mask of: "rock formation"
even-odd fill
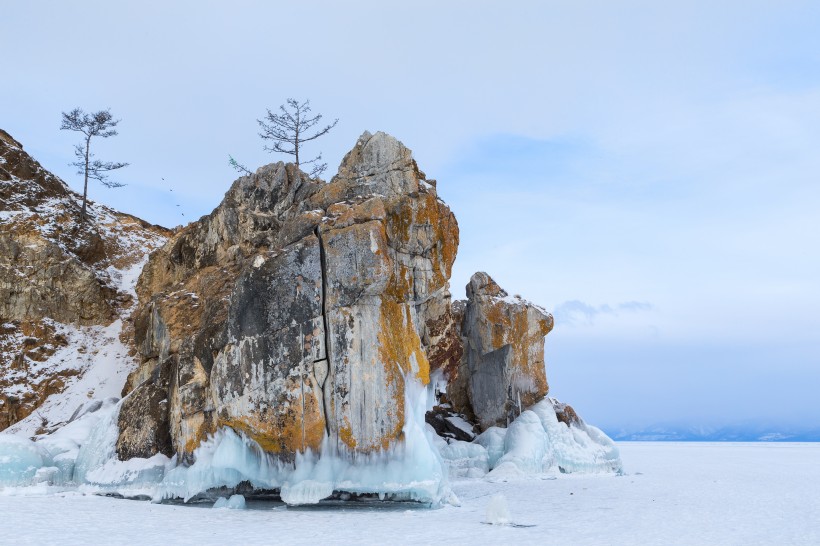
[[[58,393],[84,372],[84,362],[55,362],[55,353],[68,346],[70,338],[76,341],[84,327],[110,325],[129,309],[134,296],[123,286],[123,278],[133,267],[138,270],[145,255],[168,235],[168,231],[130,216],[93,204],[87,221],[80,224],[78,198],[59,178],[47,171],[23,150],[23,146],[4,131],[0,130],[0,391],[0,431],[24,418],[41,405],[50,395]]]
[[[511,297],[485,273],[475,273],[467,287],[467,301],[450,302],[449,280],[459,241],[457,220],[404,146],[390,135],[363,133],[330,182],[310,178],[292,164],[274,163],[236,180],[214,212],[172,233],[92,203],[88,222],[78,224],[77,196],[25,154],[17,141],[0,131],[0,426],[30,435],[70,424],[33,442],[17,439],[14,445],[42,455],[38,464],[18,465],[7,456],[0,464],[19,483],[82,484],[102,493],[130,495],[151,490],[154,501],[249,489],[277,490],[287,504],[315,503],[332,495],[370,495],[434,503],[450,498],[446,476],[508,478],[550,471],[616,471],[621,467],[616,448],[601,431],[583,422],[570,407],[548,398],[543,338],[553,327],[552,315],[517,296]],[[447,394],[426,416],[427,386],[433,379]],[[125,398],[112,398],[111,385]]]
[[[462,320],[463,354],[456,376],[451,378],[448,394],[457,411],[474,417],[483,431],[491,426],[505,426],[525,409],[544,398],[549,391],[544,360],[544,337],[553,329],[553,316],[543,309],[518,297],[511,297],[486,273],[480,272],[473,275],[466,289],[468,297]]]
[[[161,451],[166,440],[185,458],[209,435],[224,425],[244,433],[267,451],[289,460],[305,449],[317,450],[326,434],[343,450],[365,453],[388,448],[401,438],[404,421],[404,380],[408,375],[428,384],[432,357],[436,366],[448,358],[448,350],[437,350],[451,321],[448,282],[458,243],[458,226],[449,208],[437,197],[434,180],[426,180],[406,147],[385,133],[364,133],[329,183],[313,180],[290,164],[273,163],[235,181],[220,205],[209,215],[185,228],[149,259],[138,284],[139,306],[135,314],[135,336],[143,364],[130,377],[124,392],[147,402],[153,398],[140,392],[159,389],[168,392],[167,420],[170,439],[145,433],[145,426],[129,416],[148,412],[147,406],[120,413],[120,457]]]

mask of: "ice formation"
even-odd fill
[[[105,399],[86,403],[77,408],[69,423],[51,435],[41,436],[35,443],[26,437],[5,433],[0,435],[0,484],[7,485],[27,486],[39,483],[47,483],[51,485],[62,485],[75,482],[75,465],[83,446],[90,445],[89,437],[99,421],[107,416],[115,408],[116,399]]]
[[[449,443],[437,436],[437,447],[441,456],[446,462],[450,478],[480,478],[489,472],[490,467],[487,449],[479,443],[458,441],[453,440]]]
[[[117,422],[121,403],[118,403],[99,420],[78,453],[74,469],[74,483],[86,485],[86,489],[95,490],[111,490],[127,496],[151,495],[152,485],[162,479],[170,462],[166,456],[158,454],[148,459],[134,458],[121,462],[117,457],[115,448],[118,435]]]
[[[282,500],[291,505],[316,503],[338,491],[350,493],[378,495],[380,499],[411,500],[435,505],[451,500],[447,467],[423,418],[428,408],[428,390],[409,376],[406,380],[404,439],[392,449],[367,455],[353,455],[326,437],[319,453],[305,452],[288,464],[265,452],[253,441],[229,428],[221,429],[195,450],[195,463],[186,466],[159,454],[147,459],[118,460],[115,448],[117,437],[117,419],[121,403],[110,400],[94,405],[94,411],[78,410],[79,417],[55,433],[33,441],[21,437],[0,434],[0,486],[26,486],[40,483],[53,486],[72,485],[89,492],[115,493],[128,497],[149,497],[156,501],[172,498],[181,498],[186,501],[217,488],[233,488],[246,481],[257,489],[279,489]]]
[[[621,463],[618,450],[613,441],[596,427],[583,423],[574,424],[570,426],[558,421],[552,402],[548,399],[544,399],[525,411],[506,428],[490,427],[470,443],[452,440],[439,442],[439,450],[448,465],[450,478],[469,478],[485,476],[489,481],[503,481],[537,474],[554,473],[580,473],[621,472]]]
[[[26,439],[8,435],[0,435],[0,485],[11,485],[26,484],[32,481],[35,475],[45,464],[40,449],[32,442]]]
[[[488,462],[489,468],[494,468],[497,464],[498,460],[505,454],[505,438],[507,429],[496,427],[490,427],[477,438],[477,443],[486,449],[488,456]]]
[[[77,410],[69,423],[57,431],[34,440],[0,433],[0,487],[41,485],[78,488],[88,492],[116,493],[128,497],[152,498],[155,502],[173,498],[191,499],[209,495],[211,491],[235,488],[245,482],[257,489],[278,490],[283,501],[291,505],[314,504],[338,492],[378,495],[380,499],[409,500],[435,505],[445,503],[458,504],[449,487],[449,479],[484,478],[490,481],[503,481],[545,473],[618,472],[622,467],[616,446],[601,430],[581,422],[570,426],[558,421],[552,402],[546,398],[525,411],[506,428],[491,427],[471,442],[440,439],[424,421],[430,391],[408,376],[406,382],[404,440],[388,451],[354,455],[326,436],[318,453],[300,453],[293,462],[284,462],[261,449],[257,443],[227,427],[220,430],[195,450],[195,463],[187,465],[159,454],[147,459],[118,460],[115,448],[118,433],[117,420],[121,403],[113,399],[86,403]],[[219,506],[239,508],[239,497],[217,501]]]
[[[236,494],[229,497],[231,498],[220,497],[217,499],[213,506],[214,509],[218,509],[222,508],[233,509],[241,510],[246,508],[246,501],[243,495]]]
[[[284,463],[267,454],[253,441],[228,429],[221,430],[196,450],[194,465],[171,468],[158,488],[157,493],[160,498],[180,497],[187,500],[216,487],[234,487],[245,480],[258,489],[279,489],[282,500],[291,505],[314,504],[338,491],[363,494],[377,494],[382,498],[388,497],[398,500],[411,500],[433,504],[439,504],[449,492],[446,467],[433,442],[432,435],[424,426],[424,414],[427,409],[427,390],[408,376],[406,380],[404,441],[390,450],[367,455],[353,455],[338,447],[337,443],[326,437],[319,454],[308,452],[298,455],[294,463]]]
[[[503,454],[496,461],[487,477],[491,480],[502,480],[534,474],[557,471],[562,473],[591,472],[621,472],[621,463],[617,447],[604,433],[595,427],[584,423],[568,426],[558,420],[550,400],[545,399],[525,411],[506,429],[488,430],[492,435],[485,440],[489,451],[498,452],[500,438],[503,432]]]

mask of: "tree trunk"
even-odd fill
[[[298,170],[300,168],[299,157],[299,129],[298,124],[299,120],[297,111],[297,122],[295,132],[294,146],[295,152],[295,162]]]
[[[90,140],[90,136],[87,137],[85,152],[84,187],[80,222],[82,223],[86,220],[87,198],[88,174],[89,172],[89,160]]]

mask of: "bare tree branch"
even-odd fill
[[[115,162],[105,162],[93,159],[94,155],[90,150],[92,137],[107,138],[118,134],[115,128],[120,121],[114,119],[109,110],[103,110],[88,114],[78,107],[67,113],[63,112],[60,130],[68,130],[82,133],[85,137],[80,144],[75,145],[75,155],[78,160],[69,164],[78,167],[78,174],[84,175],[84,184],[83,197],[80,222],[86,220],[88,178],[97,180],[107,187],[112,188],[122,187],[126,184],[111,181],[108,177],[108,172],[125,167],[129,163]]]
[[[258,134],[263,140],[272,142],[263,146],[264,150],[273,153],[282,153],[294,156],[296,166],[314,164],[310,176],[315,177],[322,173],[327,167],[327,163],[318,163],[321,159],[321,155],[308,161],[300,161],[300,148],[303,143],[316,139],[326,134],[338,123],[338,119],[311,134],[310,130],[322,120],[321,114],[310,117],[310,100],[300,102],[292,98],[288,98],[285,104],[279,106],[280,113],[275,113],[268,108],[266,117],[257,120],[262,132]]]

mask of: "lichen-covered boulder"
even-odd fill
[[[549,391],[544,362],[544,336],[553,329],[553,316],[541,308],[518,297],[511,297],[486,273],[480,272],[473,275],[467,287],[467,299],[462,325],[464,353],[457,376],[448,388],[448,395],[456,410],[474,416],[483,431],[492,426],[506,426],[523,410],[544,398]]]
[[[388,448],[401,438],[404,421],[404,381],[409,375],[426,384],[430,374],[429,354],[434,354],[441,337],[440,324],[450,308],[449,279],[458,244],[458,226],[449,208],[437,197],[434,181],[427,181],[406,147],[389,135],[364,133],[329,183],[313,180],[290,164],[276,163],[237,180],[213,213],[186,227],[150,258],[138,284],[139,305],[133,324],[143,365],[130,376],[124,395],[144,383],[157,383],[162,367],[169,366],[167,419],[174,450],[187,459],[207,435],[227,426],[255,440],[262,448],[287,460],[308,449],[317,450],[326,436],[342,450],[369,452]]]

